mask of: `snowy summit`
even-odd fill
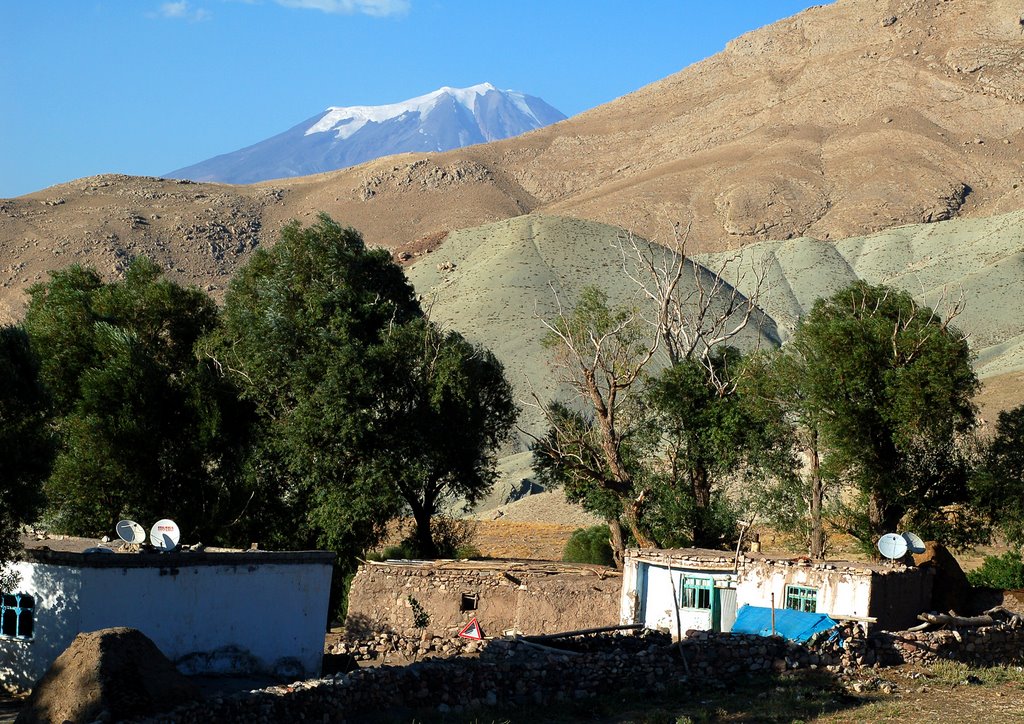
[[[387,155],[406,152],[441,151],[510,137],[565,119],[564,115],[540,99],[517,91],[498,89],[489,82],[465,88],[443,87],[435,91],[397,103],[375,106],[330,107],[320,114],[282,133],[253,145],[167,174],[171,178],[238,183],[248,183],[275,178],[305,175],[344,168]]]

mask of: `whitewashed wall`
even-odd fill
[[[740,605],[747,604],[760,607],[772,606],[771,593],[775,593],[775,608],[785,608],[785,591],[787,585],[806,586],[817,590],[817,612],[834,615],[854,617],[868,617],[870,609],[872,577],[870,571],[847,571],[798,566],[780,566],[763,563],[747,565],[737,585],[737,598]]]
[[[32,640],[21,640],[0,636],[0,681],[6,689],[27,690],[46,672],[53,660],[62,653],[80,631],[79,603],[82,584],[80,569],[57,565],[20,562],[11,566],[21,578],[13,593],[30,593],[35,599],[34,622],[34,634]]]
[[[298,679],[319,675],[327,620],[332,569],[329,560],[273,563],[254,560],[247,553],[240,564],[186,565],[179,560],[188,554],[151,561],[152,565],[118,566],[112,561],[96,565],[18,563],[22,578],[18,591],[31,594],[36,600],[35,631],[31,642],[0,637],[0,672],[6,685],[30,688],[78,633],[120,626],[140,629],[185,673],[245,673],[256,671]],[[217,554],[217,561],[230,560],[231,554]]]

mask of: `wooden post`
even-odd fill
[[[771,594],[771,635],[774,637],[776,634],[775,619],[775,594],[773,591]]]

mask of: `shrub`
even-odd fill
[[[566,562],[598,564],[612,566],[614,562],[612,551],[610,544],[610,533],[608,525],[598,525],[588,528],[575,530],[564,548],[562,560]]]
[[[986,587],[998,589],[1013,589],[1024,588],[1024,561],[1019,553],[1011,551],[999,556],[987,556],[980,567],[967,573],[968,580],[974,587]]]

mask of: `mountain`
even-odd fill
[[[716,252],[769,241],[793,241],[801,254],[811,238],[824,245],[909,224],[924,224],[922,235],[945,219],[980,220],[1024,209],[1024,67],[1021,63],[1021,10],[1017,0],[838,0],[741,36],[718,54],[611,103],[519,137],[438,153],[412,153],[382,158],[340,171],[240,186],[121,176],[93,176],[0,202],[0,321],[23,315],[26,288],[54,269],[79,261],[115,278],[132,255],[149,254],[181,281],[197,284],[219,297],[231,275],[257,245],[272,244],[288,219],[310,222],[320,210],[361,231],[370,244],[386,246],[408,261],[442,257],[458,231],[530,214],[570,217],[626,228],[648,238],[667,240],[676,221],[690,228],[690,251]],[[977,305],[1004,295],[1010,309],[1024,293],[1024,272],[1006,261]],[[1005,380],[1000,405],[1024,401],[1024,374],[985,363],[986,386]],[[567,247],[581,266],[606,275],[616,270]],[[955,259],[962,237],[939,235],[945,258]],[[888,253],[907,255],[907,245],[892,244]],[[978,272],[988,263],[977,256]]]
[[[908,292],[920,302],[941,310],[963,301],[963,309],[953,323],[967,334],[976,356],[975,369],[983,378],[1002,378],[1016,389],[1017,405],[1024,391],[1019,385],[1024,360],[1024,210],[993,217],[914,225],[828,243],[808,238],[754,243],[739,251],[696,256],[706,289],[713,269],[721,272],[723,279],[745,294],[754,294],[752,267],[765,270],[759,302],[767,316],[755,319],[734,342],[742,347],[775,346],[790,336],[799,317],[809,312],[815,300],[832,294],[859,279],[872,284],[887,284]],[[453,232],[438,251],[408,267],[407,274],[431,311],[431,317],[492,350],[502,361],[520,399],[529,402],[535,390],[543,400],[559,394],[549,375],[549,352],[541,345],[545,330],[539,320],[555,318],[559,307],[572,308],[584,286],[600,287],[614,305],[648,305],[624,270],[620,246],[625,230],[590,221],[541,215],[529,215]],[[536,435],[544,429],[540,410],[525,404],[519,424]],[[694,300],[697,290],[694,276],[686,274],[679,287],[680,298]],[[995,420],[991,409],[984,410],[988,420]]]
[[[430,93],[398,103],[376,106],[330,107],[323,112],[276,136],[239,150],[218,156],[167,174],[171,178],[240,184],[333,171],[385,156],[408,152],[440,152],[515,136],[566,119],[563,114],[539,98],[516,91],[497,89],[488,82],[463,89],[445,87]]]

